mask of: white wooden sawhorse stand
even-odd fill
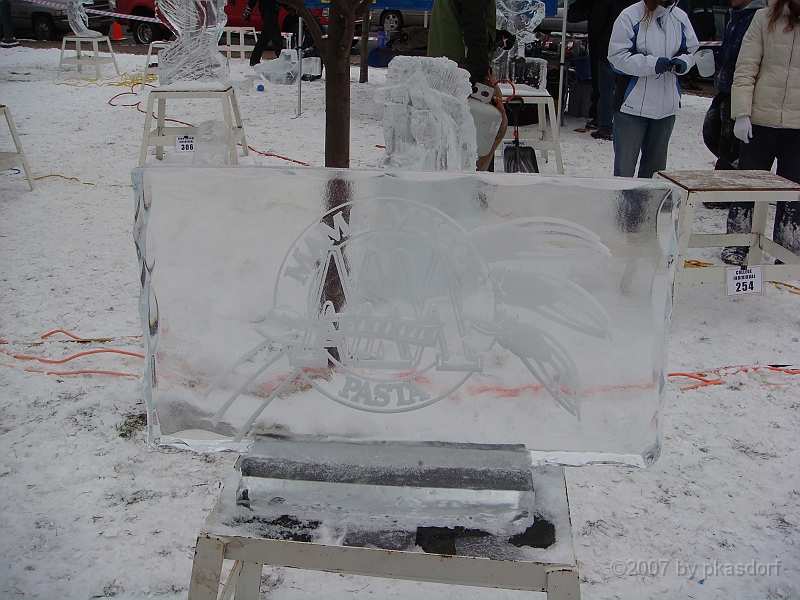
[[[558,174],[563,175],[564,171],[561,151],[558,120],[552,96],[545,90],[540,90],[524,84],[515,84],[515,98],[521,98],[525,104],[537,105],[538,111],[538,128],[530,127],[520,128],[519,135],[520,142],[527,142],[534,150],[539,150],[544,161],[548,163],[548,151],[552,150],[555,155],[557,170]],[[512,87],[502,82],[499,86],[504,98],[508,99],[512,93]],[[510,124],[504,139],[509,140],[513,139],[513,128]],[[549,132],[547,125],[548,115],[550,125]]]
[[[254,50],[254,46],[246,44],[245,39],[246,33],[254,36],[256,43],[258,39],[255,27],[224,27],[223,30],[226,40],[225,44],[219,47],[220,51],[226,53],[227,58],[231,59],[233,53],[239,53],[239,59],[245,59],[245,52]],[[232,44],[232,34],[238,34],[238,44]]]
[[[101,65],[106,64],[113,64],[117,75],[120,74],[111,43],[108,36],[94,37],[68,36],[63,37],[62,44],[61,55],[59,63],[59,73],[61,73],[63,66],[73,64],[77,66],[78,72],[82,72],[82,65],[94,66],[96,70],[96,75],[99,80],[101,77]],[[101,57],[99,54],[99,44],[104,42],[107,44],[111,57]],[[76,56],[68,57],[64,56],[67,46],[70,42],[74,43],[76,47]],[[93,51],[91,55],[81,53],[81,43],[91,43]]]
[[[0,170],[8,169],[19,166],[22,166],[30,187],[31,191],[33,191],[35,184],[22,148],[22,146],[8,107],[4,105],[0,105],[0,109],[5,117],[10,132],[16,149],[16,152],[0,152]]]
[[[727,266],[684,268],[688,249],[733,246],[749,246],[748,266],[761,265],[763,251],[782,261],[784,265],[763,265],[763,281],[800,280],[800,257],[777,244],[766,235],[766,223],[769,203],[777,201],[800,201],[800,185],[766,171],[703,171],[682,171],[660,172],[656,175],[673,183],[679,187],[683,195],[678,218],[678,251],[675,284],[725,284]],[[751,233],[693,234],[692,227],[696,208],[700,202],[754,202]]]
[[[548,479],[556,483],[550,487],[551,502],[557,500],[566,516],[556,524],[556,538],[565,539],[572,562],[535,562],[391,550],[363,547],[325,545],[317,543],[271,539],[232,534],[232,526],[223,524],[222,515],[229,511],[234,492],[224,490],[236,487],[235,480],[229,479],[197,540],[188,600],[258,600],[263,565],[467,586],[546,592],[548,600],[580,600],[580,588],[578,568],[574,562],[571,529],[563,468],[549,467]],[[219,591],[224,559],[236,560],[223,590]],[[559,557],[564,558],[563,546]]]
[[[231,164],[238,164],[237,143],[241,143],[244,156],[249,154],[242,121],[233,87],[217,83],[202,84],[196,83],[183,88],[180,82],[149,91],[139,167],[145,164],[149,147],[156,146],[156,159],[162,160],[164,147],[174,145],[176,136],[196,136],[197,126],[165,126],[167,99],[217,98],[221,101],[224,120],[229,130],[228,142]],[[157,103],[156,127],[152,129],[153,110]]]

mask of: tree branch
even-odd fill
[[[324,57],[327,50],[327,40],[322,31],[314,16],[302,0],[282,0],[282,3],[289,5],[296,10],[310,32],[319,51],[320,55]],[[298,47],[302,46],[302,40],[298,40]]]
[[[355,10],[355,14],[359,14],[364,13],[367,7],[372,4],[376,0],[358,0]],[[363,32],[363,27],[362,30]]]

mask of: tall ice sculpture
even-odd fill
[[[178,39],[159,53],[158,69],[159,81],[162,86],[178,81],[191,80],[225,80],[229,73],[227,59],[218,51],[218,44],[228,18],[225,12],[226,0],[158,0],[156,7],[158,15]]]

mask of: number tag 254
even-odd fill
[[[740,268],[732,268],[726,269],[726,296],[734,296],[747,294],[762,293],[763,289],[762,284],[762,266],[751,266]]]

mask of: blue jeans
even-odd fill
[[[748,144],[740,143],[739,170],[771,170],[774,161],[777,160],[776,174],[796,183],[800,183],[800,129],[784,129],[760,126],[753,124],[753,136]],[[795,253],[800,253],[800,201],[793,202],[777,202],[773,239],[778,244]],[[727,222],[727,233],[750,232],[752,223],[753,202],[734,202],[730,207]],[[743,253],[746,248],[740,249]]]
[[[597,70],[599,93],[599,98],[597,106],[598,130],[603,133],[612,134],[613,113],[613,101],[615,93],[616,81],[616,75],[609,64],[608,60],[602,59],[598,61]]]
[[[652,119],[628,114],[618,111],[614,113],[613,126],[613,143],[615,156],[614,165],[614,176],[633,177],[639,157],[641,152],[638,178],[651,178],[658,171],[666,168],[668,146],[671,134],[675,121],[675,115],[659,119]]]

